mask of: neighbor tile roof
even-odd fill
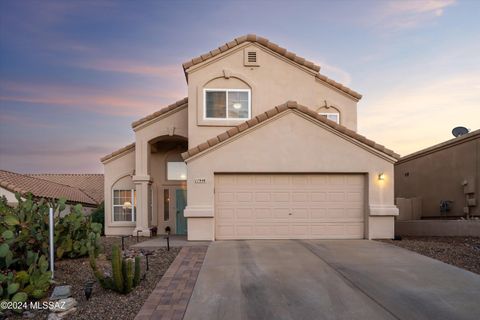
[[[135,143],[132,143],[115,151],[105,156],[100,159],[102,163],[112,158],[125,152],[135,148]]]
[[[79,189],[85,193],[91,198],[95,200],[97,203],[101,203],[104,199],[104,174],[28,174],[29,176],[61,184],[70,186]]]
[[[35,197],[53,199],[66,198],[69,203],[79,203],[87,205],[96,205],[98,204],[95,199],[91,198],[89,195],[78,188],[67,185],[54,182],[31,176],[23,174],[15,173],[3,170],[0,170],[0,186],[12,192],[16,192],[25,195],[30,193]]]
[[[373,141],[368,139],[364,136],[357,133],[356,132],[334,122],[321,115],[309,108],[298,104],[294,101],[288,101],[288,102],[273,108],[247,121],[240,124],[217,136],[197,146],[190,149],[182,154],[183,159],[185,160],[222,142],[233,137],[241,132],[254,127],[280,113],[293,109],[297,110],[317,120],[350,137],[393,158],[398,159],[400,156],[393,151]]]
[[[188,104],[188,97],[186,97],[157,111],[132,123],[132,128],[134,128],[161,115],[178,108]]]
[[[362,95],[354,90],[350,89],[343,85],[319,73],[321,67],[314,63],[296,55],[295,53],[290,52],[265,38],[253,34],[249,34],[237,38],[209,52],[192,59],[182,64],[186,77],[187,75],[186,70],[191,67],[214,57],[239,45],[245,42],[250,42],[257,43],[271,50],[300,65],[316,72],[317,72],[316,78],[343,92],[344,92],[357,99],[361,99]]]

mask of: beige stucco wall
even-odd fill
[[[467,236],[476,237],[480,237],[480,220],[422,220],[398,221],[395,222],[395,235],[406,236],[450,236],[463,237]]]
[[[132,189],[134,186],[132,179],[135,167],[135,147],[119,156],[115,157],[104,163],[105,195],[104,199],[105,209],[105,235],[132,235],[135,227],[135,222],[113,222],[112,203],[112,191],[113,187],[119,188]]]
[[[0,197],[5,196],[7,200],[8,204],[13,204],[18,203],[17,198],[16,200],[15,194],[1,187],[0,188]]]
[[[363,173],[367,175],[367,198],[365,211],[366,217],[366,238],[393,238],[393,217],[399,213],[393,202],[393,164],[394,160],[367,147],[350,138],[342,137],[332,129],[296,111],[288,111],[238,135],[234,138],[188,160],[188,205],[185,214],[188,218],[188,235],[190,240],[214,240],[214,173],[242,172],[255,173],[259,172],[346,173]],[[385,180],[379,182],[378,173],[385,173]],[[205,179],[205,184],[194,183],[195,179]]]
[[[158,232],[163,233],[166,226],[170,226],[174,234],[175,226],[175,190],[187,187],[184,182],[166,180],[166,159],[182,161],[180,154],[186,149],[156,150],[156,143],[160,144],[164,141],[175,139],[187,139],[188,135],[187,120],[187,107],[183,107],[162,115],[135,128],[135,148],[104,162],[105,188],[105,209],[106,235],[135,235],[138,229],[142,235],[149,235],[149,227],[158,226]],[[112,192],[113,188],[135,189],[137,194],[136,222],[112,222]],[[163,192],[167,187],[170,191],[170,220],[164,222]]]
[[[207,121],[203,119],[203,88],[251,88],[252,115],[255,116],[289,100],[294,100],[317,111],[324,105],[326,99],[329,106],[333,105],[340,112],[341,124],[356,131],[357,125],[357,101],[350,96],[315,79],[315,72],[299,66],[293,62],[257,44],[246,43],[203,63],[194,66],[188,70],[188,85],[189,113],[188,117],[189,131],[189,146],[193,147],[227,130],[229,126],[238,124],[244,121]],[[260,67],[244,67],[244,51],[248,48],[256,48]],[[337,112],[333,108],[330,112]]]
[[[422,198],[421,217],[429,217],[440,216],[440,200],[449,200],[453,202],[448,216],[464,216],[464,208],[466,204],[463,182],[467,181],[466,191],[473,193],[477,205],[470,207],[470,215],[480,215],[480,134],[472,139],[462,137],[456,139],[463,139],[467,141],[442,149],[433,152],[420,155],[411,159],[400,160],[395,166],[395,197],[400,198]]]
[[[152,185],[153,180],[152,173],[151,152],[152,144],[161,139],[177,137],[187,139],[188,135],[187,107],[179,107],[139,126],[135,128],[135,141],[136,145],[135,156],[135,173],[133,180],[136,186],[137,196],[137,222],[134,232],[140,232],[141,235],[149,236],[150,232],[149,228],[158,220],[158,210],[156,214],[150,206],[151,188],[155,189],[156,186]],[[158,206],[158,200],[156,205]]]

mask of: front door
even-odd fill
[[[184,215],[184,210],[186,206],[186,201],[187,197],[186,190],[184,189],[176,189],[176,234],[182,235],[186,235],[187,233],[187,221]]]

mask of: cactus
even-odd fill
[[[140,281],[141,274],[141,270],[140,263],[141,259],[140,256],[136,256],[135,259],[135,267],[134,274],[133,285],[134,287],[138,285]]]
[[[102,287],[122,293],[128,293],[132,291],[132,289],[138,285],[140,281],[140,272],[141,274],[140,263],[141,259],[139,255],[134,258],[123,258],[122,253],[118,246],[112,246],[112,253],[111,261],[112,271],[112,277],[105,277],[103,273],[97,268],[95,255],[92,249],[90,252],[90,265],[96,278]]]
[[[123,267],[123,263],[121,255],[121,252],[118,246],[113,246],[112,249],[112,255],[111,259],[112,265],[112,273],[115,287],[117,291],[123,292],[124,286]]]
[[[132,290],[133,286],[134,275],[133,262],[134,260],[130,258],[125,260],[124,261],[125,284],[125,292],[129,292]]]

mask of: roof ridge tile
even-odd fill
[[[333,121],[328,119],[305,106],[299,104],[295,101],[287,101],[286,103],[279,105],[244,122],[203,143],[192,148],[181,154],[184,160],[186,160],[216,145],[233,137],[241,132],[254,127],[263,122],[273,117],[290,109],[295,109],[302,113],[327,125],[333,129],[368,146],[389,156],[398,160],[400,156],[398,154],[382,145],[377,143],[354,131]]]

